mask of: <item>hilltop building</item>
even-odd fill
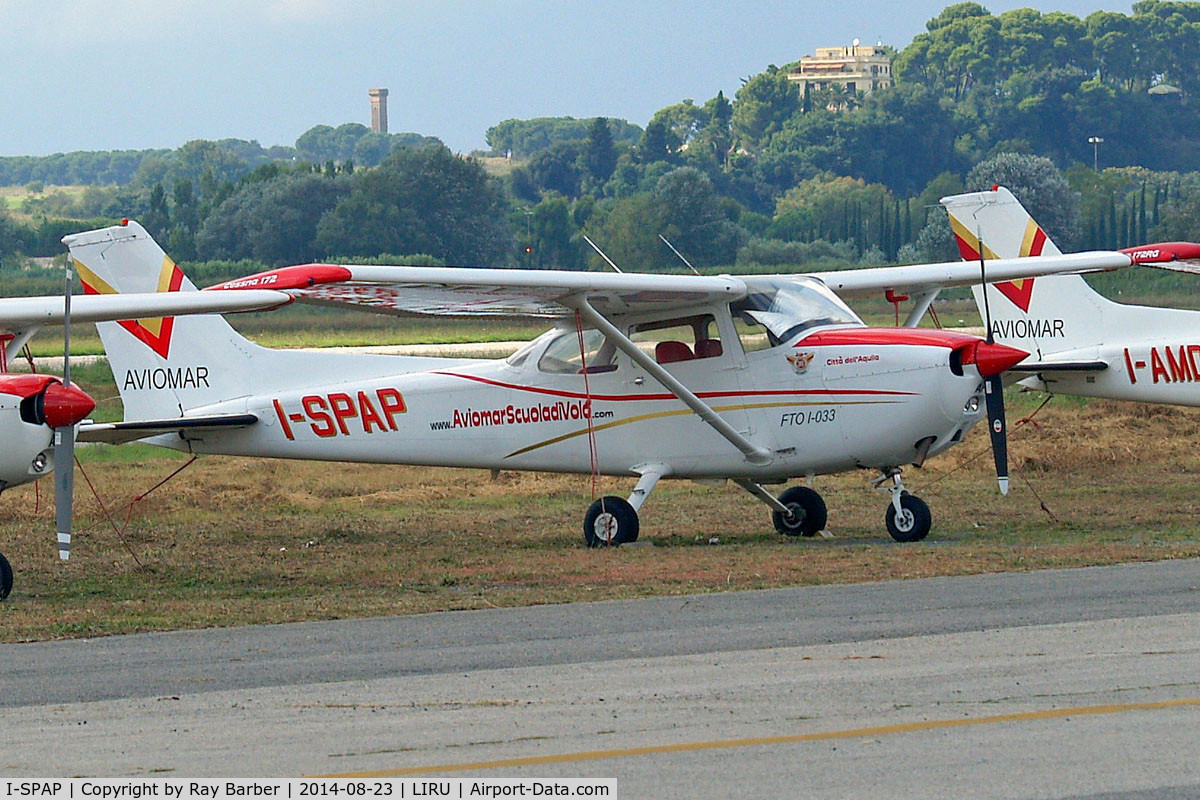
[[[388,133],[387,99],[389,92],[387,88],[378,88],[368,90],[371,108],[371,131],[378,133]]]
[[[810,92],[825,90],[837,85],[844,87],[849,94],[861,92],[866,94],[892,86],[891,59],[881,42],[874,46],[862,46],[856,38],[852,46],[816,48],[816,56],[806,56],[800,59],[799,66],[788,73],[788,80],[798,84],[802,96],[807,97]]]

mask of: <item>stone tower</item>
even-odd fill
[[[368,94],[370,98],[371,110],[371,130],[380,133],[388,133],[387,102],[388,88],[369,89]]]

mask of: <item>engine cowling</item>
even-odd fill
[[[46,375],[0,373],[0,489],[33,481],[50,473],[53,468],[52,460],[53,428],[76,424],[87,416],[95,406],[94,401],[75,385],[64,386],[58,377]]]

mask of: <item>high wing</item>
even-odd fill
[[[695,276],[581,272],[571,271],[308,264],[270,271],[210,287],[204,292],[271,289],[285,292],[303,303],[357,307],[380,313],[464,316],[496,316],[552,318],[570,316],[583,301],[605,316],[680,309],[717,301],[732,302],[747,294],[747,281],[735,276]],[[817,278],[844,298],[891,292],[933,292],[945,287],[969,285],[980,281],[979,264],[965,261],[919,265],[766,276],[744,276],[791,280]],[[1052,274],[1118,269],[1138,263],[1132,255],[1114,251],[1099,251],[1040,258],[993,259],[987,262],[988,281],[1011,280]]]
[[[227,313],[263,310],[289,303],[292,299],[284,293],[271,291],[253,291],[239,299],[236,295],[205,295],[201,293],[156,293],[109,295],[73,295],[71,299],[71,318],[73,322],[91,322],[150,318],[207,313]],[[0,329],[17,329],[63,323],[64,301],[61,296],[0,298]]]
[[[842,297],[858,297],[874,295],[889,291],[918,294],[951,287],[965,286],[980,283],[981,274],[979,261],[955,261],[951,262],[806,273],[821,280]],[[1143,262],[1132,254],[1116,251],[1091,251],[1057,256],[996,259],[988,259],[985,263],[987,282],[992,283],[1057,274],[1114,270]]]
[[[159,319],[192,314],[214,314],[266,310],[290,303],[293,298],[285,293],[267,290],[224,295],[189,292],[71,295],[71,322],[92,322]],[[37,296],[31,297],[0,298],[0,332],[8,331],[15,335],[0,336],[0,372],[4,371],[22,347],[44,326],[62,324],[65,316],[65,302],[62,296]]]
[[[359,306],[376,313],[551,318],[569,316],[582,299],[606,315],[634,313],[641,310],[667,310],[718,301],[732,302],[747,293],[744,281],[727,276],[691,276],[595,273],[572,271],[393,266],[346,266],[311,264],[283,268],[214,286],[205,290],[281,290],[306,303]]]

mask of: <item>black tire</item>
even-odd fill
[[[637,512],[625,499],[614,496],[606,496],[594,502],[586,513],[584,523],[584,536],[587,546],[592,548],[619,545],[636,541],[639,533],[639,521]]]
[[[892,538],[898,542],[910,543],[920,541],[928,535],[932,522],[931,513],[926,503],[919,498],[904,491],[901,495],[900,504],[906,513],[903,518],[899,518],[893,505],[889,503],[885,517],[885,521],[888,531]]]
[[[820,494],[811,488],[800,486],[785,490],[778,498],[780,503],[792,509],[792,517],[777,511],[772,514],[773,523],[778,532],[790,536],[800,536],[809,537],[813,536],[825,527],[827,520],[827,508]]]
[[[12,569],[10,564],[4,556],[0,553],[0,602],[8,597],[12,590],[14,578]]]

